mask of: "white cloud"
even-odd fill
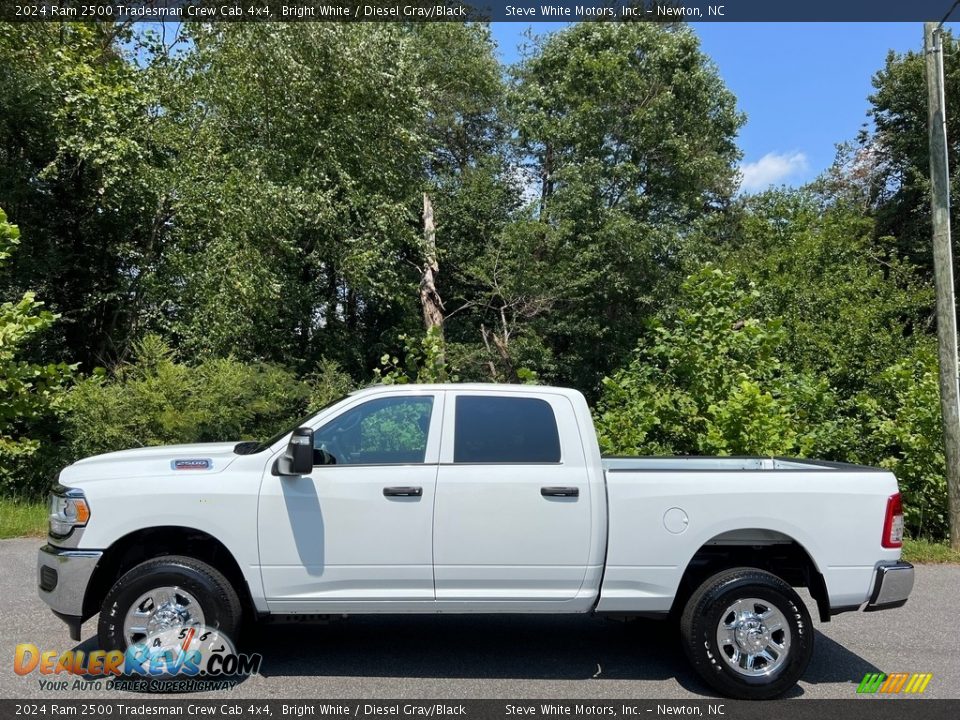
[[[757,161],[743,164],[740,169],[742,177],[741,182],[741,189],[746,192],[753,192],[767,189],[770,185],[779,183],[796,174],[808,170],[808,163],[806,155],[800,151],[785,153],[769,152]]]

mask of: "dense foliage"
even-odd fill
[[[109,376],[97,373],[79,382],[67,396],[62,409],[67,451],[71,457],[83,457],[125,447],[246,439],[266,439],[289,426],[292,419],[345,394],[351,389],[349,379],[330,367],[318,375],[300,380],[287,369],[269,363],[242,363],[231,357],[206,359],[193,366],[178,362],[172,350],[157,336],[149,335],[135,346],[133,359],[116,367]]]
[[[781,321],[757,318],[752,312],[760,294],[752,284],[739,289],[732,277],[709,265],[684,282],[676,317],[668,324],[658,324],[649,338],[642,341],[629,365],[606,380],[597,411],[596,425],[602,449],[617,454],[794,455],[803,456],[826,450],[836,436],[837,401],[825,378],[795,371],[781,361],[786,337]]]
[[[55,363],[41,365],[22,359],[24,348],[32,338],[46,330],[55,322],[57,316],[44,309],[32,292],[26,292],[19,300],[0,303],[0,491],[7,492],[24,489],[24,475],[30,477],[31,461],[41,447],[42,442],[48,445],[46,432],[48,419],[63,396],[62,390],[71,373],[72,367]],[[4,211],[0,208],[0,263],[5,263],[19,243],[19,229],[8,222]]]
[[[604,450],[619,453],[794,454],[884,465],[897,472],[905,492],[908,529],[914,535],[945,536],[947,517],[932,323],[923,60],[918,52],[879,58],[871,104],[874,127],[842,148],[836,164],[810,187],[737,196],[737,134],[744,119],[692,30],[685,25],[583,23],[538,39],[515,67],[503,68],[483,24],[275,24],[162,26],[16,24],[0,27],[0,293],[0,483],[5,494],[39,494],[60,466],[82,456],[136,445],[265,437],[356,386],[371,382],[454,381],[546,382],[576,386],[592,401]],[[443,325],[425,331],[419,290],[429,266],[443,307]],[[436,253],[424,239],[425,195],[436,220]],[[960,81],[960,55],[947,51],[948,90]]]

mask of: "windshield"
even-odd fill
[[[235,453],[241,455],[249,455],[258,453],[263,451],[270,447],[295,429],[303,425],[313,417],[345,399],[348,396],[342,396],[317,409],[311,411],[306,415],[297,420],[293,425],[288,427],[271,437],[263,441],[243,441],[237,444],[234,448]]]

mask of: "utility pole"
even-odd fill
[[[950,184],[947,147],[944,72],[941,23],[925,22],[924,27],[924,41],[928,98],[928,117],[934,264],[939,365],[939,384],[946,465],[951,548],[960,551],[960,386],[958,382],[958,361],[957,332],[950,221]]]

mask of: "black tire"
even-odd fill
[[[775,575],[755,568],[742,567],[723,571],[707,579],[691,596],[684,609],[680,623],[684,649],[693,667],[703,680],[722,695],[737,699],[762,700],[775,698],[792,689],[807,667],[813,653],[814,635],[811,618],[801,598],[789,585]],[[766,675],[748,677],[746,669],[736,670],[731,666],[734,650],[721,649],[717,636],[722,620],[736,617],[736,613],[726,612],[737,600],[758,599],[775,607],[783,617],[789,634],[789,643],[780,664],[769,665],[765,659],[758,660],[757,673],[766,666],[773,667]],[[773,636],[780,641],[785,637],[783,631],[776,631]]]
[[[124,574],[113,586],[108,593],[101,608],[98,626],[98,638],[101,649],[110,650],[117,649],[125,651],[128,645],[123,629],[125,616],[133,603],[144,593],[154,588],[165,586],[178,586],[191,593],[201,606],[206,626],[218,629],[230,638],[234,640],[242,618],[242,608],[238,595],[228,580],[216,569],[201,561],[183,556],[164,556],[141,563]]]

